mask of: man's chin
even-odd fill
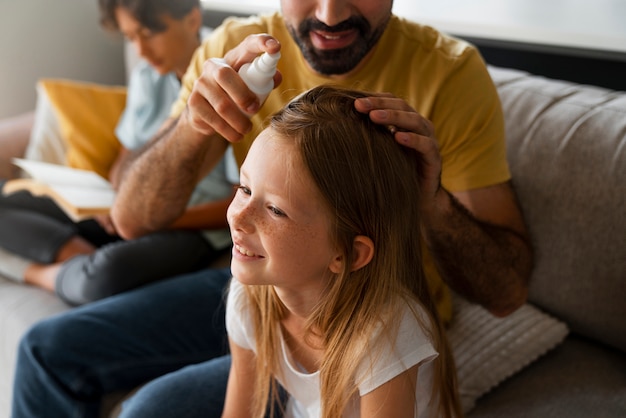
[[[312,68],[318,73],[326,76],[339,75],[343,75],[350,72],[355,68],[359,61],[355,63],[339,59],[340,60],[318,60],[320,59],[313,60],[306,60]]]
[[[323,75],[340,75],[348,73],[357,66],[360,61],[361,57],[356,55],[353,48],[345,48],[333,50],[321,50],[308,47],[303,53],[305,59],[311,68]]]

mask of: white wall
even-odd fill
[[[121,38],[104,31],[100,26],[97,0],[0,0],[0,118],[15,115],[34,108],[36,99],[35,86],[37,79],[44,77],[64,78],[108,84],[123,84],[125,80],[123,60],[123,43]]]

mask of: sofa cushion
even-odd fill
[[[34,122],[32,126],[32,132],[23,158],[30,160],[47,162],[53,164],[65,165],[67,161],[67,144],[63,137],[55,109],[46,92],[42,84],[38,83],[36,87],[37,93],[37,98]]]
[[[447,333],[457,368],[459,393],[463,411],[466,413],[472,409],[479,398],[562,342],[569,332],[566,324],[542,312],[531,304],[526,304],[505,318],[497,318],[479,305],[471,303],[454,294],[454,317]]]
[[[507,153],[514,183],[535,247],[535,265],[530,284],[530,301],[568,323],[571,330],[626,351],[626,304],[623,299],[626,292],[626,135],[626,93],[542,78],[517,71],[491,67],[490,71],[499,92],[504,110],[507,139]]]
[[[479,400],[476,407],[466,417],[471,418],[553,418],[622,417],[626,416],[626,358],[622,352],[584,338],[570,335],[563,343],[511,379],[507,381]]]
[[[121,146],[115,134],[115,128],[126,104],[126,88],[118,86],[108,86],[90,83],[67,80],[44,79],[38,83],[47,95],[53,107],[59,122],[60,130],[67,147],[66,161],[69,166],[82,169],[94,171],[104,177],[108,177],[109,171],[119,152]]]
[[[67,310],[68,306],[53,294],[39,288],[16,283],[0,276],[0,395],[0,416],[6,417],[10,416],[10,405],[13,380],[16,363],[16,352],[21,337],[30,326],[41,319],[46,318],[54,314]]]

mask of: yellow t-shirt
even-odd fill
[[[208,38],[197,51],[183,80],[180,97],[172,109],[172,116],[178,116],[184,108],[194,82],[201,74],[203,62],[209,58],[220,57],[240,43],[248,34],[269,33],[281,42],[281,59],[277,65],[283,76],[283,81],[270,95],[260,110],[252,119],[254,129],[240,142],[232,145],[240,166],[253,140],[264,127],[266,119],[299,93],[321,84],[333,84],[366,91],[389,92],[404,99],[418,112],[434,124],[442,159],[442,184],[449,191],[462,191],[501,183],[510,179],[505,150],[503,116],[496,89],[477,50],[467,43],[444,35],[431,28],[393,16],[373,53],[357,71],[339,82],[330,77],[319,75],[308,67],[297,45],[292,39],[280,13],[241,19],[229,19]],[[443,320],[448,322],[452,314],[450,294],[440,277],[428,251],[424,250],[426,276]]]

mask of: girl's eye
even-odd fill
[[[286,215],[284,212],[277,208],[273,206],[269,206],[268,209],[275,215],[281,217],[285,217]]]
[[[251,193],[250,189],[245,186],[242,185],[238,185],[240,186],[237,186],[237,190],[242,192],[247,195],[251,195]]]

